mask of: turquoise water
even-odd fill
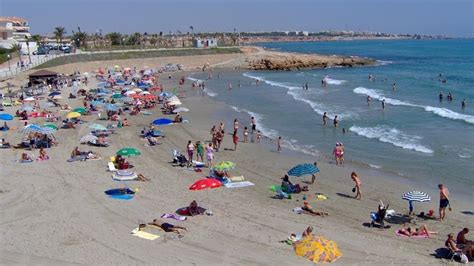
[[[337,68],[281,72],[226,72],[207,80],[207,74],[195,73],[192,78],[204,80],[208,94],[232,107],[247,119],[243,124],[250,124],[249,115],[257,117],[259,129],[272,138],[282,135],[286,148],[314,155],[330,155],[336,142],[343,142],[346,148],[346,159],[427,183],[443,182],[472,195],[474,182],[474,40],[440,40],[404,41],[367,41],[300,43],[267,43],[265,47],[286,51],[310,53],[354,55],[368,57],[379,60],[378,66],[351,68]],[[340,120],[339,128],[335,129],[330,120],[326,128],[322,124],[322,113],[327,111],[331,120],[336,114]],[[455,99],[450,103],[446,99],[449,91]],[[321,87],[321,81],[326,75],[327,87]],[[463,110],[460,103],[465,98],[468,106]],[[441,91],[445,97],[442,103],[437,99]],[[440,72],[447,83],[440,82],[438,76]],[[373,97],[370,106],[366,101],[367,95]],[[381,104],[383,98],[387,102],[384,110]],[[369,81],[368,75],[376,76],[374,81]],[[307,81],[309,86],[308,91],[302,88]],[[259,86],[255,86],[255,78],[261,81]],[[233,90],[228,89],[230,82]],[[396,90],[392,89],[396,82]],[[236,86],[240,81],[241,87]]]

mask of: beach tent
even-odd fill
[[[158,118],[160,119],[156,119],[151,123],[154,125],[166,125],[173,124],[173,120],[172,120],[165,118]]]

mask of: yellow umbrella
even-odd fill
[[[296,255],[307,259],[315,263],[320,263],[333,262],[343,255],[338,248],[335,242],[327,239],[321,236],[310,235],[305,237],[298,241],[293,244]]]
[[[71,118],[76,118],[81,116],[81,114],[77,112],[71,112],[67,114],[66,117],[70,119]]]

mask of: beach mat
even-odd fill
[[[228,188],[239,188],[251,186],[255,186],[254,185],[252,182],[248,181],[244,181],[242,182],[237,182],[227,183],[223,185],[227,187]]]
[[[245,180],[244,176],[236,176],[228,178],[233,182],[236,182],[245,181]]]
[[[122,200],[129,200],[133,199],[134,195],[124,194],[122,195],[108,195],[109,198],[117,199]]]
[[[425,235],[420,235],[410,236],[404,235],[399,233],[399,230],[396,230],[395,233],[398,237],[407,238],[420,239],[424,239],[429,238],[429,236],[424,234]]]
[[[142,231],[139,231],[138,228],[134,228],[136,229],[132,230],[131,234],[138,237],[149,240],[154,240],[160,237],[161,236],[157,235]]]

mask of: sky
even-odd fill
[[[300,30],[313,31],[337,30],[372,31],[378,32],[441,35],[456,37],[474,37],[474,0],[269,0],[132,0],[0,0],[0,16],[17,16],[29,19],[32,34],[50,34],[55,26],[63,26],[69,34],[79,26],[82,30],[91,33],[101,30],[103,33],[115,31],[126,33],[138,32],[157,33],[161,31],[165,33],[178,31],[189,32],[192,25],[195,32],[208,31],[214,32],[219,31],[254,31]]]

